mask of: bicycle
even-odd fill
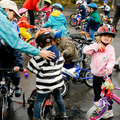
[[[80,62],[80,66],[81,68],[85,68],[89,66],[91,58],[90,60],[90,56],[88,56],[83,53],[83,49],[84,45],[89,45],[93,43],[92,39],[89,37],[84,33],[80,34],[72,34],[68,35],[73,39],[71,40],[75,43],[74,44],[76,47],[77,48],[79,57],[82,59],[82,62]]]
[[[15,86],[13,84],[11,78],[10,80],[10,75],[15,72],[14,71],[13,69],[5,68],[0,68],[0,74],[3,76],[1,81],[0,82],[0,120],[1,120],[5,119],[3,118],[6,117],[7,110],[11,108],[12,98],[15,90]],[[23,69],[22,69],[19,71],[23,71]]]
[[[81,18],[80,20],[81,16],[78,12],[78,15],[77,13],[73,19],[70,19],[70,25],[74,27],[80,25]]]
[[[39,119],[44,120],[55,120],[57,115],[57,114],[56,110],[57,112],[56,107],[52,101],[51,96],[52,96],[52,92],[48,94],[48,95],[43,102],[41,106],[41,110],[40,114],[41,118]],[[37,91],[38,90],[34,89],[31,94],[27,102],[28,102],[28,106],[27,111],[28,115],[33,115],[34,107],[34,102]],[[61,119],[64,120],[68,120],[66,119]]]
[[[66,94],[67,94],[69,90],[69,85],[71,79],[72,81],[72,83],[75,84],[83,84],[81,83],[87,84],[85,85],[91,88],[93,87],[93,75],[90,70],[90,67],[86,68],[81,68],[79,64],[76,63],[82,62],[82,59],[73,59],[72,62],[77,64],[72,68],[71,69],[67,69],[63,67],[62,70],[63,77],[62,79],[64,80],[64,84],[62,88],[61,89],[61,94],[63,98]]]
[[[108,106],[109,104],[110,106],[109,100],[113,100],[117,102],[119,105],[120,103],[120,97],[118,97],[118,96],[114,94],[114,90],[120,90],[120,89],[118,86],[117,88],[115,84],[112,84],[112,83],[109,77],[107,75],[105,78],[105,82],[103,83],[101,87],[102,89],[101,94],[101,98],[97,103],[95,102],[93,106],[89,109],[86,115],[86,119],[89,120],[100,120],[105,113],[106,113]],[[107,93],[106,91],[107,89]]]

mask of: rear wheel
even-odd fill
[[[0,94],[0,120],[3,120],[4,112],[4,95],[2,94]]]
[[[71,19],[70,21],[70,25],[74,27],[78,25],[77,22],[77,20],[75,19]]]
[[[86,68],[87,71],[85,71],[84,76],[85,80],[84,80],[86,85],[91,88],[93,87],[93,75],[90,70],[90,68]]]
[[[72,13],[70,16],[70,19],[74,19],[76,15],[76,13]]]
[[[54,108],[52,108],[54,107],[47,105],[49,106],[46,106],[44,113],[43,119],[46,120],[55,120],[56,114],[55,112],[57,111],[52,111],[56,109]],[[54,113],[53,114],[53,112],[54,112]]]

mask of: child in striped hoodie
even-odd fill
[[[42,58],[38,56],[33,57],[29,62],[28,65],[28,69],[35,74],[36,74],[36,83],[37,93],[34,104],[34,116],[33,114],[34,120],[38,120],[40,117],[40,115],[41,105],[44,100],[50,92],[53,92],[54,97],[57,104],[58,104],[61,117],[66,118],[67,118],[65,111],[65,108],[64,103],[62,98],[61,93],[60,87],[62,87],[64,83],[63,78],[62,80],[62,75],[61,70],[63,66],[64,62],[64,59],[62,55],[58,50],[55,45],[52,45],[52,41],[54,38],[54,34],[50,29],[46,28],[41,28],[36,34],[35,39],[37,44],[43,49],[49,50],[53,52],[54,52],[56,57],[50,61]]]

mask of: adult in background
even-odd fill
[[[20,39],[17,33],[13,27],[12,23],[8,20],[13,20],[17,17],[21,17],[18,12],[18,9],[16,3],[12,1],[8,0],[3,0],[1,1],[0,2],[0,40],[2,40],[4,44],[6,44],[12,47],[13,48],[29,54],[34,55],[38,55],[49,60],[51,59],[49,58],[54,58],[54,53],[50,51],[46,51],[46,50],[41,51],[38,49],[37,49],[31,45],[27,43]]]
[[[35,25],[35,20],[34,11],[38,11],[38,6],[37,8],[38,5],[37,4],[39,3],[39,6],[42,7],[42,1],[44,0],[26,0],[23,5],[24,8],[28,9],[28,13],[30,17],[30,25]]]
[[[116,31],[117,24],[120,18],[120,0],[113,0],[112,5],[112,9],[113,9],[116,2],[117,1],[116,9],[115,12],[112,25],[116,28],[115,29]]]

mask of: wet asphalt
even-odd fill
[[[69,120],[85,120],[85,115],[87,111],[93,104],[93,89],[88,87],[84,84],[73,84],[71,80],[69,88],[70,87],[68,94],[63,98],[66,108],[67,115],[69,116]],[[22,93],[25,93],[25,97],[26,103],[24,107],[23,104],[23,94],[18,98],[13,97],[13,107],[10,111],[9,109],[7,116],[5,120],[32,120],[32,116],[28,116],[27,113],[27,100],[29,97],[33,89],[35,89],[35,75],[31,73],[28,70],[29,75],[28,78],[25,78],[21,72],[21,75],[22,77],[20,86],[22,87]],[[113,42],[113,46],[115,47],[116,56],[116,60],[120,55],[120,34],[120,20],[117,27],[118,31],[116,37]],[[75,28],[70,26],[69,23],[69,15],[75,11],[75,9],[65,9],[63,13],[67,15],[68,28],[67,28],[70,33],[79,33],[79,31],[76,31]],[[116,103],[114,101],[113,107],[114,117],[107,120],[120,120],[120,106]],[[120,72],[115,70],[113,70],[112,79],[113,77],[113,83],[115,83],[119,88],[120,86]],[[30,58],[24,53],[23,52],[24,64],[24,68],[26,68],[27,63]],[[120,91],[115,91],[115,94],[119,96],[120,96]],[[110,16],[114,16],[114,11],[112,11]],[[32,34],[33,36],[35,35],[33,34]]]

